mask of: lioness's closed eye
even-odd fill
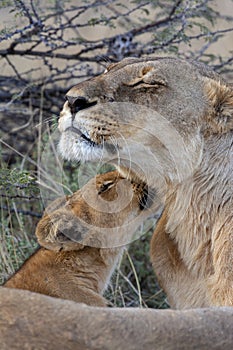
[[[27,260],[18,272],[5,283],[5,287],[25,289],[55,297],[63,298],[85,303],[89,305],[104,306],[106,302],[102,295],[122,251],[122,245],[125,241],[123,236],[124,231],[128,238],[133,234],[137,227],[137,217],[142,211],[141,201],[144,195],[143,187],[134,186],[130,181],[122,178],[116,170],[115,172],[100,175],[93,179],[80,190],[67,198],[59,199],[53,202],[47,209],[43,217],[38,224],[36,231],[38,242],[42,247]],[[105,234],[101,235],[102,229],[106,230]],[[119,237],[116,235],[120,231]]]

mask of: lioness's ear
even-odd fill
[[[56,251],[65,250],[78,250],[83,249],[84,246],[78,242],[82,240],[82,235],[86,234],[86,229],[72,213],[68,211],[63,208],[55,211],[49,214],[44,216],[39,222],[36,229],[36,234],[39,244],[47,249]]]
[[[228,132],[233,129],[233,91],[231,87],[219,81],[214,80],[209,78],[205,78],[204,87],[210,106],[210,114],[209,111],[207,116],[209,125],[214,133],[224,133]]]

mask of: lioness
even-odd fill
[[[5,283],[4,287],[24,289],[54,297],[72,300],[94,306],[104,306],[108,304],[102,294],[106,287],[116,264],[123,250],[122,243],[125,243],[124,233],[129,236],[130,231],[131,238],[138,225],[137,217],[145,209],[146,201],[146,191],[144,187],[136,186],[115,171],[98,176],[86,184],[83,188],[67,198],[58,199],[49,206],[44,216],[38,224],[36,231],[39,244],[43,247],[36,251],[10,279]],[[106,238],[103,233],[104,228],[109,238],[108,246],[112,244],[113,248],[105,248]],[[113,213],[108,209],[116,205]]]
[[[151,242],[151,259],[159,281],[167,294],[171,306],[177,308],[204,307],[222,305],[233,305],[233,235],[232,231],[233,219],[233,197],[232,193],[233,183],[233,90],[219,76],[203,64],[172,58],[147,58],[137,59],[129,58],[119,63],[110,65],[104,74],[80,83],[69,90],[59,121],[60,136],[59,151],[64,158],[81,161],[101,159],[111,161],[124,176],[128,176],[136,182],[148,185],[148,192],[156,190],[161,200],[160,209],[162,213]]]

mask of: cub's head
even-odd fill
[[[139,185],[134,184],[130,181],[125,179],[116,171],[97,176],[86,184],[83,188],[72,195],[55,201],[47,208],[43,217],[38,224],[36,231],[36,235],[40,245],[52,250],[78,250],[87,245],[97,247],[114,247],[123,245],[129,243],[141,220],[140,216],[148,216],[149,210],[147,207],[149,202],[147,188]]]
[[[118,169],[130,169],[132,174],[136,174],[151,184],[156,182],[153,174],[160,173],[162,178],[165,174],[171,180],[180,180],[194,169],[199,163],[206,138],[229,132],[233,127],[232,117],[233,99],[232,90],[222,82],[219,76],[203,65],[173,58],[146,58],[144,59],[126,59],[119,63],[110,65],[104,74],[80,83],[72,88],[67,94],[67,98],[60,116],[59,127],[61,134],[59,149],[62,156],[67,159],[80,161],[91,160],[107,160],[118,165]]]

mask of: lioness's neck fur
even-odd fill
[[[162,287],[166,290],[170,301],[176,308],[209,306],[214,305],[233,305],[233,274],[229,264],[233,263],[232,240],[232,209],[233,205],[232,188],[233,184],[231,180],[233,147],[229,135],[224,135],[221,142],[221,149],[216,149],[216,141],[210,141],[206,150],[204,159],[200,167],[188,181],[172,189],[172,194],[167,198],[166,208],[156,229],[151,244],[151,258]],[[166,271],[163,266],[167,266]]]
[[[102,296],[112,274],[123,249],[124,240],[118,233],[119,229],[123,230],[126,225],[128,238],[133,235],[138,223],[137,218],[143,210],[142,204],[144,195],[143,188],[139,188],[121,177],[118,172],[114,172],[98,176],[92,180],[79,191],[75,193],[66,200],[57,200],[49,206],[46,213],[37,226],[36,234],[40,244],[48,249],[42,247],[27,260],[20,269],[5,283],[4,287],[24,289],[54,297],[73,300],[95,306],[104,306],[108,303]],[[113,205],[119,199],[118,207],[119,211],[112,213],[104,211],[104,206]],[[106,240],[99,230],[106,229],[110,244],[112,237],[113,248],[105,248]],[[123,189],[122,198],[119,198],[122,185]],[[84,198],[88,196],[89,203]]]

